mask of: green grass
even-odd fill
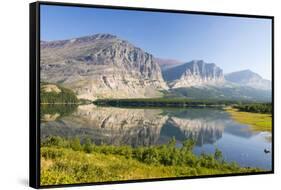
[[[233,119],[240,123],[249,125],[253,131],[264,131],[271,132],[272,130],[272,114],[256,113],[241,111],[237,110],[239,109],[231,108],[230,107],[225,109],[231,116]]]
[[[236,173],[257,172],[262,170],[255,168],[246,168],[240,167],[235,163],[228,163],[224,161],[222,154],[218,149],[213,155],[203,154],[199,156],[193,155],[192,150],[194,145],[194,141],[186,141],[181,148],[175,148],[175,141],[173,138],[168,144],[159,146],[133,148],[128,146],[118,146],[104,145],[96,146],[86,139],[80,145],[80,141],[76,139],[64,139],[57,137],[52,137],[45,140],[41,144],[41,185],[99,182],[110,181],[146,179],[172,177],[193,176]]]

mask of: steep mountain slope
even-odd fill
[[[268,90],[271,89],[271,81],[264,79],[259,75],[258,74],[253,72],[250,70],[241,70],[243,71],[239,71],[235,72],[225,75],[225,78],[226,80],[240,85],[247,86],[258,89]]]
[[[224,80],[223,72],[221,68],[217,67],[215,64],[211,63],[205,63],[204,61],[200,60],[193,60],[193,61],[183,64],[175,66],[165,70],[163,70],[163,76],[164,78],[168,83],[171,88],[180,88],[185,87],[198,86],[212,84],[222,83]]]
[[[167,89],[166,83],[163,81],[161,70],[154,57],[150,54],[145,52],[126,41],[109,34],[98,34],[95,35],[66,40],[47,42],[41,42],[41,80],[45,82],[58,83],[71,89],[77,94],[79,98],[91,99],[102,98],[135,98],[156,97],[161,96],[160,90]]]

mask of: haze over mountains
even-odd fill
[[[183,64],[184,62],[173,59],[166,59],[160,58],[156,58],[156,60],[161,68],[162,71],[168,69],[177,65]]]
[[[271,88],[271,81],[264,79],[259,75],[258,74],[253,72],[250,70],[241,70],[243,71],[233,72],[225,75],[225,79],[231,82],[241,85],[252,87],[258,89],[270,90]]]
[[[262,78],[261,76],[249,70],[240,71],[224,75],[223,71],[220,67],[213,63],[206,63],[202,60],[195,60],[183,63],[175,60],[167,60],[159,58],[155,58],[152,54],[146,52],[127,41],[110,34],[97,34],[73,39],[47,42],[42,40],[41,45],[41,81],[58,84],[62,85],[71,89],[77,94],[78,98],[82,98],[92,100],[99,98],[148,98],[168,96],[172,94],[175,96],[197,98],[194,92],[199,93],[205,93],[212,95],[217,98],[227,98],[270,101],[271,97],[271,82]],[[238,94],[230,98],[228,94]]]
[[[163,72],[164,81],[165,79],[171,88],[189,87],[194,86],[210,84],[215,84],[224,82],[224,78],[222,69],[218,67],[213,63],[206,63],[202,60],[193,60],[193,61],[165,69]]]

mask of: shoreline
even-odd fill
[[[242,124],[245,124],[250,126],[250,130],[260,132],[272,132],[272,114],[260,113],[256,113],[241,111],[232,107],[228,107],[224,108],[224,110],[231,115],[229,116],[236,121]]]

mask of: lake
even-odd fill
[[[214,153],[216,148],[222,151],[225,161],[236,161],[240,166],[249,167],[257,167],[271,171],[271,163],[272,153],[264,153],[264,149],[271,149],[271,133],[267,132],[263,132],[251,131],[249,126],[238,123],[231,118],[228,113],[221,109],[209,108],[166,108],[162,109],[158,108],[140,108],[136,109],[132,108],[102,107],[98,107],[94,105],[66,106],[57,106],[41,106],[41,138],[45,138],[49,136],[74,137],[78,137],[82,139],[89,137],[98,145],[102,144],[123,145],[129,145],[134,147],[155,145],[167,143],[171,138],[175,137],[179,148],[185,139],[193,139],[197,142],[194,151],[195,154],[208,153]]]

